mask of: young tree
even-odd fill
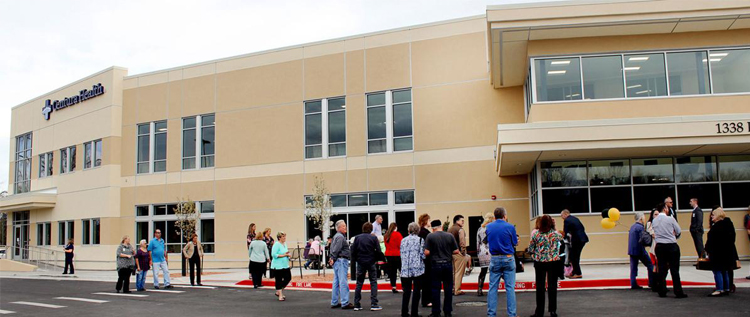
[[[317,229],[321,231],[323,236],[321,241],[327,241],[332,225],[330,221],[331,216],[334,215],[330,198],[330,193],[325,184],[325,181],[317,176],[315,176],[315,180],[312,197],[305,202],[305,216],[315,224]],[[322,263],[325,263],[325,252],[323,252]]]
[[[186,202],[184,199],[179,199],[179,202],[174,210],[177,220],[175,224],[180,231],[179,233],[181,237],[180,246],[180,252],[182,252],[183,244],[188,239],[196,232],[196,228],[200,215],[196,210],[195,204],[189,197]],[[182,271],[182,275],[186,276],[186,259],[181,255]]]

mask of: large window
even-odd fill
[[[712,49],[624,54],[607,54],[603,55],[538,58],[532,59],[532,72],[533,102],[548,102],[571,101],[586,99],[609,99],[655,97],[710,94],[750,93],[750,81],[745,79],[750,71],[750,48],[740,49]]]
[[[92,141],[84,143],[84,169],[101,166],[102,160],[102,139],[98,140]]]
[[[398,190],[392,191],[353,193],[343,193],[331,194],[330,199],[333,209],[337,213],[331,219],[332,224],[339,220],[344,220],[348,225],[347,233],[350,238],[362,233],[362,225],[366,222],[373,222],[378,215],[382,216],[384,220],[382,225],[383,233],[387,230],[390,221],[396,221],[399,232],[407,233],[409,223],[415,221],[415,207],[414,190]],[[306,217],[307,237],[323,236],[321,232],[309,218]],[[305,204],[310,202],[312,196],[305,196]],[[331,228],[330,236],[335,235],[335,230]]]
[[[39,154],[39,178],[47,177],[53,175],[54,166],[53,157],[54,152],[47,152],[49,153]]]
[[[16,137],[16,145],[14,179],[14,194],[30,192],[31,178],[32,150],[32,133],[27,133]]]
[[[213,167],[215,163],[215,114],[207,114],[203,115],[183,118],[182,151],[182,170]]]
[[[66,245],[69,240],[74,238],[74,227],[75,229],[74,221],[62,221],[58,222],[58,245]]]
[[[750,202],[750,155],[735,155],[733,156],[709,156],[646,158],[558,162],[541,162],[538,167],[541,171],[540,181],[536,180],[536,169],[532,170],[531,203],[532,216],[537,216],[543,213],[556,214],[566,208],[575,213],[598,213],[610,208],[615,207],[622,211],[649,211],[668,196],[673,198],[678,210],[690,210],[689,199],[698,198],[700,206],[708,208],[715,206],[722,206],[726,208],[747,208]],[[539,191],[536,186],[537,181],[541,186],[541,197],[536,196]]]
[[[346,106],[344,97],[338,98],[327,98],[319,100],[305,102],[305,158],[307,159],[346,156]]]
[[[47,246],[51,245],[51,223],[47,222],[45,223],[38,223],[37,226],[37,245],[42,246]]]
[[[157,121],[138,125],[137,132],[137,173],[141,174],[145,173],[162,172],[166,171],[167,141],[167,121]]]
[[[367,114],[368,126],[367,130],[368,138],[368,154],[383,153],[389,153],[401,151],[409,151],[413,149],[413,141],[412,104],[411,89],[406,89],[367,94]]]
[[[96,218],[97,219],[83,219],[82,222],[83,239],[82,244],[87,245],[96,245],[100,244],[100,219]]]
[[[162,232],[162,237],[165,241],[169,253],[180,253],[180,247],[189,240],[189,237],[184,237],[184,241],[180,241],[181,235],[180,228],[176,225],[177,217],[174,210],[178,207],[178,203],[171,203],[169,204],[161,204],[143,205],[135,206],[136,219],[135,226],[135,236],[137,240],[146,239],[147,241],[153,237],[153,233],[158,229]],[[213,253],[215,249],[214,212],[214,201],[197,201],[195,204],[196,212],[200,213],[200,220],[196,229],[197,233],[206,253]]]

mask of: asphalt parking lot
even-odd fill
[[[144,292],[132,294],[145,296],[139,297],[111,295],[114,291],[114,283],[77,281],[1,278],[0,283],[0,311],[11,316],[153,316],[320,316],[369,315],[400,316],[401,294],[394,294],[388,291],[378,293],[383,310],[378,312],[365,311],[355,312],[329,308],[330,292],[286,290],[287,301],[277,302],[273,288],[255,289],[223,287],[198,289],[194,288],[176,287],[170,292]],[[712,290],[705,288],[685,289],[690,297],[686,299],[660,298],[648,290],[600,290],[564,291],[559,293],[558,313],[562,316],[750,316],[750,289],[741,289],[728,297],[712,298],[705,297]],[[486,297],[477,297],[473,292],[456,298],[453,316],[480,316],[486,314]],[[535,305],[533,292],[518,293],[517,303],[519,316],[528,316],[533,313]],[[501,293],[499,298],[498,316],[505,316],[505,296]],[[369,294],[363,294],[362,306],[369,309]],[[430,312],[428,308],[422,308],[421,314],[426,317]]]

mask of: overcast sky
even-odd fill
[[[442,1],[428,0],[266,1],[107,1],[0,1],[0,125],[0,192],[8,187],[10,127],[10,112],[12,107],[112,65],[128,68],[131,75],[188,64],[275,48],[437,21],[484,14],[488,5],[539,1],[535,0],[464,0]]]

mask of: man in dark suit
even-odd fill
[[[564,235],[571,234],[571,240],[570,261],[573,267],[573,271],[569,278],[574,279],[578,279],[582,278],[582,274],[580,266],[580,259],[582,250],[589,239],[585,231],[585,227],[577,217],[570,215],[570,210],[565,209],[561,212],[561,216],[564,221]]]
[[[671,197],[667,197],[666,199],[665,197],[664,204],[667,206],[669,210],[669,215],[673,217],[675,220],[675,221],[679,222],[678,220],[676,211],[673,208],[673,201]]]
[[[698,205],[698,198],[690,198],[690,206],[693,208],[689,230],[694,243],[697,254],[699,258],[705,257],[704,250],[703,236],[704,232],[703,223],[703,213],[701,209]]]

